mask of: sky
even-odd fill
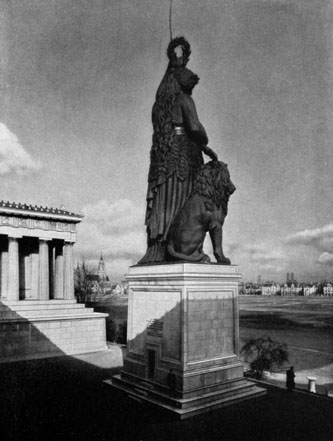
[[[0,1],[0,200],[54,207],[65,206],[68,211],[83,212],[84,218],[78,228],[78,240],[75,246],[75,258],[96,265],[102,252],[110,279],[115,282],[122,280],[130,267],[144,255],[146,240],[144,222],[147,179],[152,132],[151,111],[157,89],[167,66],[166,48],[169,42],[169,0],[5,0]],[[224,253],[239,267],[245,281],[256,281],[259,274],[263,280],[286,281],[286,272],[294,272],[297,281],[333,280],[333,204],[332,115],[333,51],[332,24],[333,0],[172,0],[172,36],[183,35],[190,42],[192,52],[188,67],[200,76],[200,81],[193,94],[199,116],[208,133],[209,144],[228,165],[232,180],[237,188],[229,202],[229,212],[224,225]],[[207,239],[205,249],[211,255],[211,246]]]

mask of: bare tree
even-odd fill
[[[74,271],[74,281],[75,297],[79,303],[84,303],[92,301],[96,295],[98,290],[98,282],[96,278],[96,269],[86,264],[83,259],[82,262],[77,264],[77,266]]]

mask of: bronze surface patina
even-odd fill
[[[198,117],[192,94],[193,89],[200,78],[186,67],[191,52],[189,43],[182,37],[177,37],[170,42],[167,52],[169,63],[164,76],[158,88],[152,111],[153,134],[148,181],[147,202],[145,224],[147,228],[147,251],[138,264],[163,263],[177,261],[206,262],[210,259],[201,251],[206,232],[210,231],[215,256],[219,264],[230,264],[230,260],[223,255],[222,246],[222,224],[227,213],[226,209],[229,197],[235,189],[231,182],[226,165],[218,161],[217,155],[208,145],[208,137],[206,131]],[[224,186],[216,200],[215,186]],[[202,185],[203,192],[199,196],[198,189],[203,179],[209,180]],[[204,166],[203,153],[210,157],[211,161]],[[208,181],[211,190],[207,192],[204,189]],[[198,217],[202,220],[202,224],[198,225]],[[220,182],[215,184],[214,179],[220,179]]]
[[[195,179],[192,194],[175,218],[167,237],[167,250],[169,259],[200,263],[210,262],[210,257],[203,252],[203,246],[205,238],[207,232],[209,232],[212,243],[214,255],[218,264],[231,264],[230,259],[224,256],[222,244],[222,229],[225,218],[227,214],[228,202],[230,195],[235,191],[235,187],[231,181],[227,165],[219,161],[212,161],[202,166]]]

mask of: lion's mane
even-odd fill
[[[202,197],[206,208],[208,211],[212,211],[222,209],[225,215],[227,215],[229,197],[236,189],[230,178],[229,170],[226,164],[220,161],[210,161],[202,166],[198,172],[195,179],[192,192],[192,196],[196,194]]]

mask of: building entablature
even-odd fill
[[[82,220],[82,216],[62,210],[28,206],[24,204],[15,204],[1,202],[0,203],[0,299],[1,303],[22,300],[29,300],[74,299],[73,258],[73,246],[76,241],[76,224]]]
[[[74,214],[64,210],[42,207],[34,207],[23,204],[5,203],[1,200],[0,205],[0,234],[19,238],[24,236],[31,237],[43,237],[47,240],[56,239],[72,242],[76,242],[76,224],[82,221],[83,216]]]
[[[75,223],[81,222],[83,217],[81,214],[77,214],[68,211],[62,208],[57,208],[38,206],[37,205],[33,206],[27,204],[15,203],[0,201],[0,213],[15,215],[17,216],[22,215],[26,217],[30,216],[35,217],[49,219],[51,218],[70,222]]]

